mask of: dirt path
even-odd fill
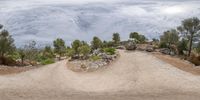
[[[181,59],[177,57],[173,57],[169,55],[165,55],[157,52],[155,53],[153,53],[153,55],[162,60],[165,62],[166,62],[181,70],[185,71],[198,76],[200,75],[200,67],[194,66],[193,64]]]
[[[95,72],[87,73],[76,73],[71,71],[66,68],[66,61],[61,61],[61,62],[46,66],[41,68],[35,69],[22,73],[15,75],[0,76],[0,100],[134,100],[189,100],[199,100],[200,96],[200,77],[191,74],[178,69],[169,64],[166,63],[149,54],[142,52],[128,52],[120,51],[121,56],[118,61],[107,68],[99,70]]]

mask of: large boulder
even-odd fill
[[[149,52],[153,52],[154,50],[154,49],[153,45],[147,45],[146,47],[146,51]]]
[[[160,52],[164,54],[170,55],[171,50],[167,48],[163,48],[159,50],[161,51]]]
[[[176,52],[167,48],[164,48],[160,49],[160,52],[167,55],[175,56],[176,54]]]
[[[137,47],[135,42],[133,41],[128,41],[125,46],[126,50],[135,50]]]

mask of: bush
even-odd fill
[[[99,56],[94,55],[90,57],[90,60],[95,61],[100,60],[102,58]]]
[[[42,65],[46,65],[51,64],[55,62],[53,59],[47,58],[49,59],[42,60],[41,63]]]
[[[74,49],[72,48],[68,48],[67,51],[67,55],[68,57],[72,57],[76,54]]]
[[[159,47],[160,48],[168,48],[167,44],[164,42],[160,42]]]
[[[114,55],[116,51],[116,49],[114,48],[104,48],[103,50],[106,54],[110,55]]]
[[[43,65],[51,64],[55,62],[53,58],[49,58],[41,54],[37,56],[37,62],[39,62]]]
[[[14,58],[8,57],[0,57],[0,64],[6,65],[9,66],[16,66],[17,64],[15,60],[12,59]]]
[[[184,39],[178,42],[177,50],[178,48],[179,55],[184,55],[184,51],[187,51],[188,45],[188,41]]]

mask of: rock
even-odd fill
[[[159,50],[161,51],[160,52],[164,54],[170,55],[171,50],[167,48],[163,48]]]
[[[98,54],[102,53],[100,49],[97,49],[93,51],[93,55],[100,55]]]
[[[175,52],[171,51],[170,54],[171,56],[175,56],[177,54]]]
[[[94,70],[99,68],[99,65],[95,63],[92,62],[88,64],[88,70]]]
[[[128,41],[125,46],[126,50],[135,50],[137,47],[135,42],[133,41]]]
[[[149,52],[153,52],[154,51],[154,47],[151,45],[147,45],[146,47],[146,51]]]
[[[117,49],[121,49],[122,50],[127,49],[123,46],[119,46],[115,48]]]

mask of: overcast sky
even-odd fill
[[[91,40],[93,36],[98,36],[103,39],[107,40],[111,39],[113,32],[120,32],[122,39],[127,39],[130,32],[139,32],[143,34],[149,38],[159,37],[162,32],[168,29],[173,28],[180,24],[183,19],[191,17],[200,17],[200,0],[135,0],[0,0],[0,23],[4,25],[10,32],[16,40],[17,45],[24,43],[31,40],[35,40],[41,43],[50,43],[56,38],[61,38],[65,39],[66,43],[69,44],[75,39],[79,39],[89,41]]]

